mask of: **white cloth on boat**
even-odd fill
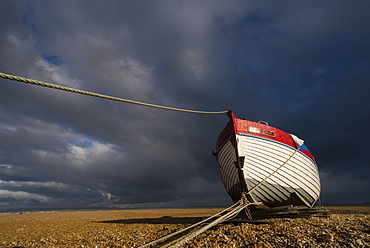
[[[305,141],[299,138],[295,135],[294,134],[290,134],[297,148],[301,147],[303,144],[304,142]]]

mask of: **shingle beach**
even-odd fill
[[[137,247],[183,228],[199,221],[204,217],[210,217],[223,209],[168,209],[89,211],[3,214],[0,215],[0,248],[12,247]],[[219,224],[187,242],[183,247],[370,247],[370,207],[328,207],[332,213],[328,217],[290,218],[271,219],[269,224],[252,224],[248,223],[226,224]]]

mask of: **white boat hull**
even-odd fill
[[[254,190],[250,195],[254,202],[263,202],[268,205],[284,205],[288,204],[297,205],[309,205],[318,199],[320,192],[320,180],[317,166],[312,160],[303,153],[284,144],[259,137],[244,135],[237,135],[239,156],[244,156],[245,158],[242,170],[248,189],[251,189],[271,174],[269,178]]]
[[[288,205],[302,205],[311,206],[316,202],[320,195],[321,187],[318,168],[310,152],[304,151],[294,146],[286,140],[291,137],[283,131],[266,127],[275,132],[273,138],[245,132],[238,132],[233,134],[230,128],[228,132],[224,131],[219,140],[224,142],[218,143],[216,156],[218,163],[222,180],[226,190],[233,200],[235,202],[241,199],[243,192],[247,194],[248,200],[252,202],[261,202],[266,205],[272,207]],[[221,137],[225,134],[230,135],[227,139]],[[238,124],[240,129],[242,124]],[[252,124],[249,120],[248,125]]]

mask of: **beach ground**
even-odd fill
[[[207,209],[165,209],[131,210],[87,211],[0,214],[0,248],[12,247],[137,247],[144,244],[179,230],[221,211],[221,208],[211,208]],[[327,207],[331,212],[330,217],[287,218],[268,220],[274,224],[253,224],[249,223],[227,224],[220,224],[188,241],[183,247],[370,247],[370,207]]]

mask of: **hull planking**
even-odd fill
[[[270,207],[289,205],[302,205],[311,206],[316,202],[320,195],[321,188],[319,174],[317,165],[313,156],[306,146],[302,145],[303,141],[294,136],[276,128],[264,124],[237,118],[235,117],[234,113],[230,112],[230,121],[218,137],[217,141],[215,154],[219,167],[222,180],[226,190],[235,203],[242,198],[243,192],[248,192],[247,197],[250,202],[261,202]]]

